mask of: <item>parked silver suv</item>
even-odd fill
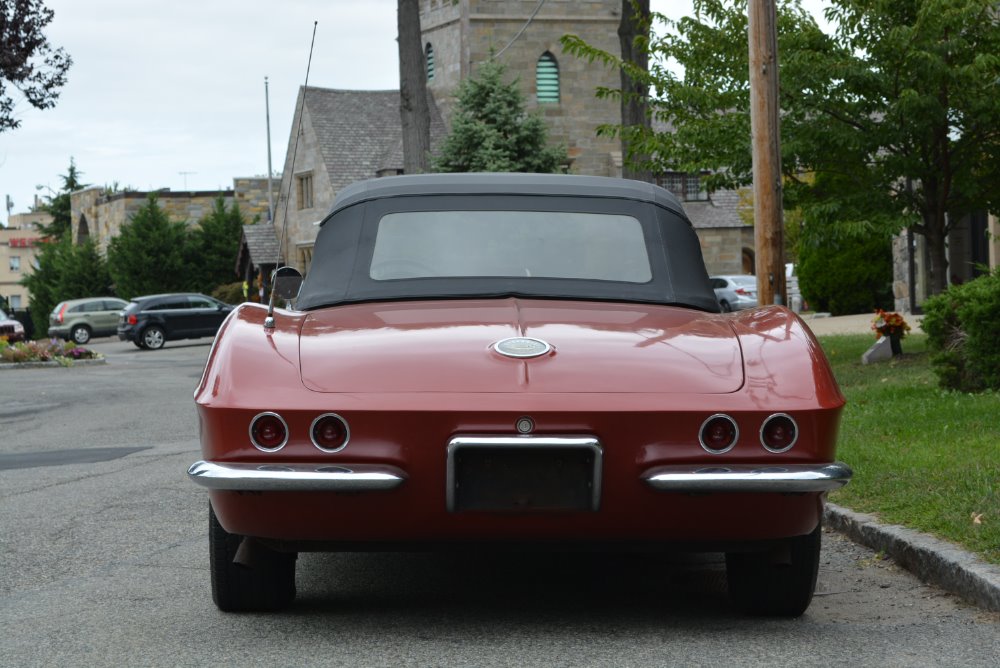
[[[116,335],[120,312],[129,304],[125,300],[109,297],[96,297],[70,300],[59,303],[50,314],[48,333],[49,337],[71,340],[78,344],[85,344],[93,337]]]

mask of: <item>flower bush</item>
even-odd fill
[[[876,338],[896,336],[900,339],[904,338],[911,328],[902,315],[896,312],[889,313],[881,309],[876,309],[875,316],[871,328],[876,334]]]
[[[54,361],[64,363],[70,363],[75,360],[88,359],[97,359],[101,355],[91,350],[80,347],[71,342],[64,343],[55,338],[48,341],[36,341],[20,342],[12,344],[7,341],[5,337],[0,337],[0,363],[14,363]]]

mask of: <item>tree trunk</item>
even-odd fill
[[[426,79],[427,75],[425,57],[422,44],[419,10],[419,0],[398,0],[397,10],[398,44],[400,71],[400,109],[405,173],[412,174],[429,171],[430,133],[430,112],[427,93]]]
[[[648,68],[648,51],[644,48],[636,48],[635,41],[640,34],[648,34],[650,15],[650,0],[622,0],[621,18],[618,31],[622,59],[633,63],[644,70]],[[622,69],[620,74],[622,91],[621,106],[622,126],[644,126],[648,128],[650,123],[647,113],[648,90],[643,82],[636,82]],[[633,166],[635,162],[642,162],[647,156],[636,155],[629,159],[629,144],[627,133],[621,135],[623,165],[622,176],[627,178],[650,182],[654,179],[648,169]]]
[[[936,295],[946,290],[948,286],[948,280],[947,276],[948,266],[946,251],[946,221],[944,212],[929,212],[924,214],[924,226],[928,260],[928,284],[927,296]]]

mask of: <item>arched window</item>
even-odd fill
[[[82,245],[86,243],[89,238],[90,231],[89,230],[89,225],[85,215],[81,215],[78,225],[77,244]]]
[[[434,79],[435,73],[435,68],[434,51],[431,44],[427,43],[425,47],[425,56],[427,71],[427,80],[430,81]]]
[[[549,52],[545,52],[538,60],[536,66],[536,94],[538,103],[559,103],[560,99],[559,78],[559,71],[558,64],[554,56]]]

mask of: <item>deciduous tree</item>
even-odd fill
[[[42,0],[0,0],[0,132],[19,127],[21,122],[15,115],[16,101],[14,91],[29,104],[38,109],[53,108],[60,93],[60,89],[66,82],[66,74],[72,63],[71,57],[61,48],[53,49],[43,32],[54,16],[54,12],[44,6]]]
[[[826,35],[797,0],[778,0],[782,167],[786,175],[786,209],[801,205],[807,221],[861,231],[909,226],[928,241],[931,292],[940,292],[947,284],[946,237],[951,228],[971,211],[1000,209],[1000,29],[994,0],[831,0],[827,13],[835,32]],[[751,181],[746,0],[694,0],[695,15],[665,23],[667,31],[649,46],[654,61],[646,80],[654,94],[650,107],[667,131],[637,130],[635,140],[654,170],[711,171],[709,187],[739,187]],[[626,68],[633,77],[643,77],[641,69],[571,38],[566,46],[575,53]],[[621,131],[621,127],[603,127],[605,134]],[[615,95],[615,91],[602,90],[597,95]]]

